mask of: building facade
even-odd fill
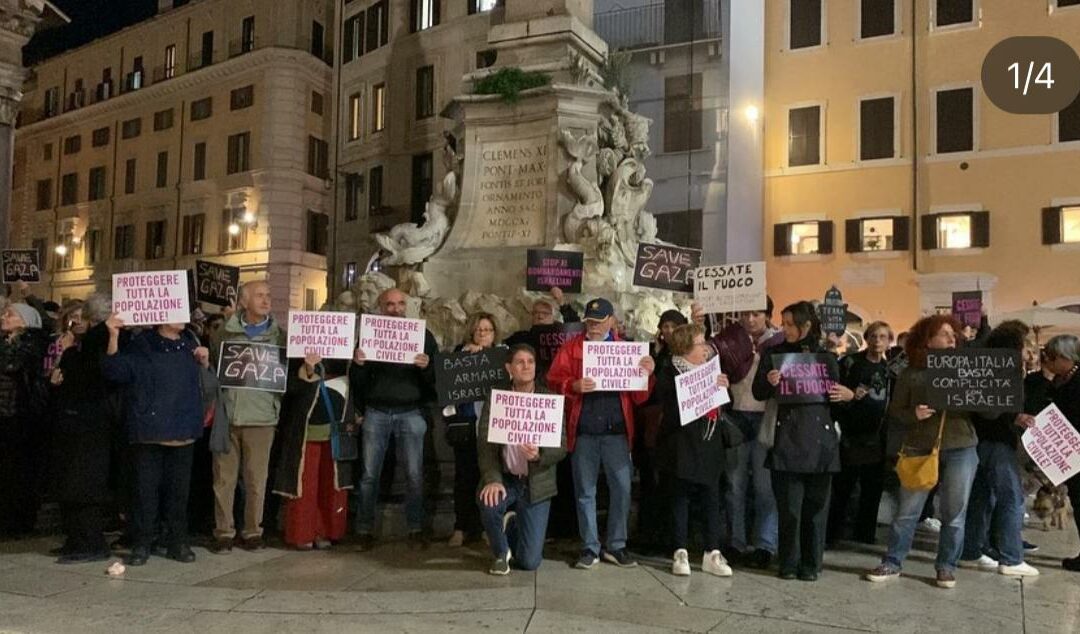
[[[778,304],[822,296],[832,283],[841,288],[855,320],[886,319],[903,330],[921,315],[949,309],[953,292],[980,290],[990,314],[1029,307],[1033,301],[1056,308],[1080,305],[1080,278],[1067,272],[1080,268],[1080,184],[1074,169],[1080,162],[1080,100],[1055,115],[1012,115],[989,102],[980,85],[983,60],[994,44],[1013,35],[1053,35],[1080,51],[1080,2],[1073,0],[882,0],[855,2],[832,0],[767,0],[765,21],[764,198],[769,287]]]
[[[16,134],[11,239],[14,246],[38,248],[46,274],[36,293],[57,300],[83,297],[96,290],[109,291],[113,273],[143,270],[189,269],[198,258],[241,267],[241,280],[268,279],[279,309],[316,308],[326,299],[326,261],[329,219],[333,209],[331,152],[335,6],[334,0],[282,2],[275,0],[162,0],[156,17],[43,61],[32,69]]]

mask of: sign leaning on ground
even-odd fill
[[[564,408],[564,397],[559,395],[528,393],[492,389],[489,403],[491,408],[489,418],[488,441],[497,444],[517,445],[528,444],[540,447],[560,447],[561,443]]]
[[[689,371],[676,376],[676,388],[680,411],[680,424],[686,425],[729,402],[728,390],[717,387],[717,381],[721,373],[718,356],[714,356],[709,362]]]
[[[648,374],[640,365],[641,360],[649,354],[648,342],[584,341],[583,377],[593,379],[596,384],[596,391],[639,391],[648,389]]]
[[[839,373],[835,355],[827,353],[786,353],[771,355],[774,369],[780,371],[781,379],[777,387],[776,397],[779,404],[819,403],[829,401],[829,391],[838,381]]]
[[[1080,434],[1066,418],[1055,404],[1051,404],[1036,417],[1034,426],[1026,430],[1022,437],[1022,442],[1028,454],[1040,469],[1056,487],[1080,472]]]
[[[694,300],[700,303],[705,313],[724,313],[765,310],[767,303],[765,261],[700,267],[694,271]]]
[[[219,356],[218,373],[219,382],[223,388],[246,389],[284,393],[287,386],[287,361],[285,348],[276,345],[253,342],[222,342]]]
[[[238,298],[240,279],[240,268],[202,260],[196,260],[196,295],[197,301],[224,307],[235,305]]]
[[[359,345],[367,360],[401,364],[413,364],[417,355],[424,353],[426,320],[365,314],[361,316]]]
[[[508,351],[505,347],[488,348],[476,353],[461,352],[438,354],[435,361],[435,379],[438,404],[442,406],[474,401],[484,399],[492,386],[508,380],[505,367]]]
[[[302,358],[309,354],[315,354],[325,359],[352,359],[355,347],[356,329],[356,314],[348,312],[309,311],[290,311],[288,317],[287,344],[287,353],[289,358]]]
[[[934,350],[927,354],[927,398],[931,407],[939,409],[953,409],[997,414],[1021,412],[1023,404],[1023,369],[1020,351],[995,349],[965,348],[950,350]]]
[[[577,251],[529,249],[527,253],[526,290],[546,292],[556,286],[565,292],[574,293],[580,293],[582,289],[582,283],[584,260],[584,253]]]
[[[633,284],[640,287],[653,288],[689,293],[693,293],[693,272],[700,266],[701,250],[665,245],[647,244],[641,243],[638,248],[634,272]]]
[[[29,283],[36,283],[41,281],[40,255],[37,249],[6,249],[2,251],[3,283],[10,283],[22,281]]]
[[[113,310],[126,326],[134,326],[188,323],[191,317],[188,288],[188,275],[186,270],[114,274],[112,281]]]

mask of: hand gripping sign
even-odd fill
[[[368,361],[373,361],[402,364],[413,364],[417,355],[424,353],[426,320],[364,314],[361,317],[359,346]]]
[[[497,390],[492,390],[488,406],[490,410],[488,434],[488,442],[499,444],[519,445],[528,444],[540,447],[561,447],[564,406],[564,397],[560,395],[542,394]]]
[[[640,365],[641,359],[648,355],[648,342],[584,341],[583,377],[593,379],[596,384],[596,391],[640,391],[648,389],[648,374]]]

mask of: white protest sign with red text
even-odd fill
[[[642,391],[648,389],[648,374],[640,365],[641,359],[649,354],[648,342],[604,342],[584,341],[583,378],[593,378],[596,384],[596,391]]]
[[[365,314],[361,316],[359,345],[367,360],[403,364],[413,364],[416,356],[424,353],[426,320]]]
[[[287,344],[287,357],[292,358],[302,358],[309,354],[315,354],[325,359],[352,359],[355,346],[355,330],[356,314],[348,312],[295,311],[290,311],[288,317]]]
[[[1055,404],[1051,404],[1036,417],[1034,426],[1026,430],[1021,438],[1026,452],[1056,487],[1073,476],[1080,470],[1080,435]]]
[[[189,304],[187,276],[187,271],[156,271],[146,272],[114,274],[112,288],[113,310],[126,326],[173,324],[185,324],[190,321],[191,311]]]
[[[562,395],[541,394],[500,390],[492,390],[488,406],[490,410],[488,434],[488,442],[497,444],[520,445],[526,444],[542,447],[561,447],[564,408],[564,399]]]
[[[680,412],[680,421],[682,425],[686,425],[729,402],[730,400],[727,390],[717,386],[718,379],[721,374],[718,357],[713,357],[710,361],[694,369],[676,376],[676,389]]]

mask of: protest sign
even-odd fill
[[[507,359],[508,349],[504,347],[486,349],[476,353],[460,352],[435,355],[435,379],[438,404],[444,406],[483,399],[492,386],[508,380],[505,365]]]
[[[191,314],[188,291],[188,282],[187,271],[179,270],[114,274],[112,281],[113,310],[126,326],[132,326],[189,323]]]
[[[641,359],[649,354],[648,342],[584,341],[583,378],[592,378],[596,383],[596,391],[639,391],[648,389],[648,375],[640,365]]]
[[[709,362],[687,372],[683,372],[675,377],[677,396],[679,403],[681,425],[686,425],[729,402],[730,400],[727,389],[719,388],[716,383],[721,373],[718,356],[714,356]]]
[[[694,287],[694,300],[700,303],[705,313],[723,313],[753,311],[764,311],[767,304],[765,262],[750,262],[746,263],[700,267],[693,273]]]
[[[1080,471],[1080,435],[1055,404],[1050,404],[1036,417],[1034,426],[1026,430],[1022,437],[1022,443],[1028,454],[1040,469],[1054,485],[1058,486]]]
[[[557,287],[566,292],[573,293],[581,293],[582,283],[584,253],[575,251],[528,249],[527,256],[526,291],[549,291],[552,287]]]
[[[309,354],[315,354],[325,359],[352,359],[355,347],[356,314],[349,312],[307,311],[290,311],[288,315],[287,348],[289,358],[302,358]]]
[[[197,301],[224,307],[235,305],[238,297],[240,281],[240,268],[206,261],[196,260],[196,295]]]
[[[584,332],[584,322],[574,322],[572,323],[556,323],[548,325],[534,326],[532,330],[535,335],[535,342],[538,358],[537,363],[539,368],[549,368],[560,347],[567,341],[575,336]]]
[[[417,355],[424,353],[426,320],[424,320],[364,314],[361,318],[359,347],[364,353],[367,360],[403,364],[413,364]]]
[[[560,395],[530,393],[499,390],[492,390],[487,406],[491,408],[489,413],[488,442],[499,444],[517,445],[528,444],[540,447],[560,447],[562,443],[562,429],[564,410],[564,397]]]
[[[234,341],[221,343],[217,375],[222,388],[247,389],[284,393],[287,386],[287,361],[285,348],[270,344]]]
[[[779,404],[795,404],[829,402],[829,391],[838,381],[839,372],[836,357],[827,353],[784,353],[771,355],[774,369],[780,371],[782,378],[777,387],[776,397]]]
[[[982,291],[965,291],[952,293],[952,304],[951,313],[961,324],[979,328],[982,317]]]
[[[832,286],[826,293],[823,301],[819,306],[819,314],[822,332],[827,333],[841,334],[845,332],[847,327],[847,304],[843,302],[841,292],[836,286]]]
[[[932,350],[927,355],[927,404],[933,408],[983,412],[997,414],[1022,411],[1023,402],[1023,374],[1021,353],[1015,350],[964,348],[960,349]]]
[[[22,281],[30,283],[40,282],[41,276],[40,255],[37,249],[6,249],[2,251],[3,283],[10,283]]]
[[[700,266],[701,250],[665,245],[657,245],[640,243],[638,248],[634,272],[633,284],[640,287],[655,288],[688,293],[693,292],[693,272]]]

